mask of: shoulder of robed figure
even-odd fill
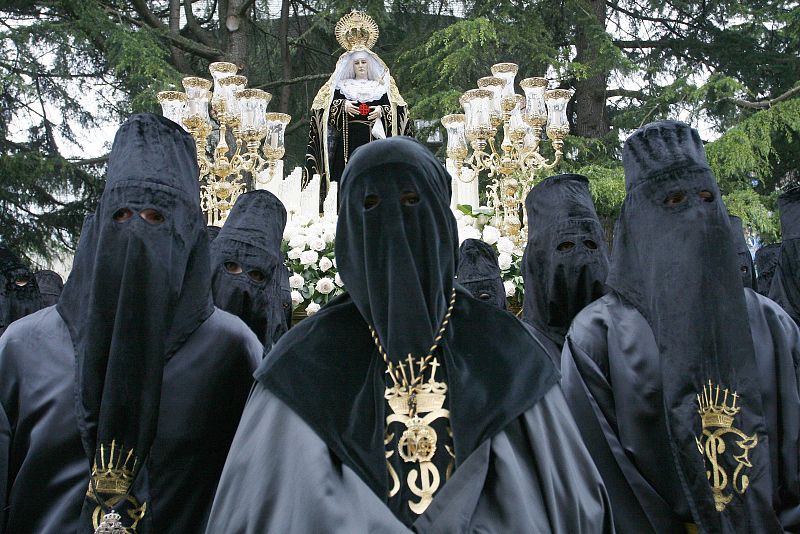
[[[237,316],[214,306],[214,311],[198,329],[202,329],[203,333],[207,333],[217,340],[219,345],[227,346],[228,350],[241,351],[252,361],[255,367],[262,358],[263,346],[251,329]]]

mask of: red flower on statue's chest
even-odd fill
[[[360,103],[358,107],[359,114],[363,116],[368,116],[370,112],[370,108],[368,105],[364,103]]]

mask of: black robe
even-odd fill
[[[587,307],[576,317],[568,334],[562,355],[562,387],[584,439],[607,487],[618,533],[679,532],[692,519],[673,464],[664,416],[659,351],[650,326],[642,315],[612,292]],[[800,356],[800,332],[789,316],[775,303],[749,289],[744,289],[754,346],[771,457],[770,474],[772,478],[773,498],[784,530],[794,532],[800,529],[800,473],[798,467],[800,436],[800,378],[797,367]]]
[[[75,408],[75,387],[76,357],[69,331],[55,307],[49,307],[14,323],[0,340],[0,476],[0,499],[0,532],[11,534],[75,533],[84,531],[79,521],[91,471],[81,440]],[[151,532],[181,534],[202,532],[221,470],[252,381],[252,373],[260,359],[261,345],[247,326],[234,316],[218,309],[199,326],[165,364],[157,433],[147,463],[148,482],[153,505],[146,514],[152,518]]]

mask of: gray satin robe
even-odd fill
[[[75,407],[75,353],[66,325],[53,305],[12,324],[0,339],[0,415],[0,443],[0,475],[7,469],[7,476],[0,477],[0,532],[11,534],[78,533],[78,522],[90,475],[90,464],[80,440]],[[152,532],[186,534],[202,531],[212,501],[214,490],[252,382],[252,373],[260,361],[262,348],[252,331],[236,317],[218,309],[192,333],[184,344],[165,364],[158,428],[148,461],[151,500],[147,512],[152,518]]]
[[[246,407],[224,469],[207,528],[207,534],[403,533],[449,534],[466,533],[576,533],[613,532],[606,493],[597,471],[583,444],[558,386],[553,387],[537,404],[492,438],[481,445],[457,468],[410,531],[387,506],[350,468],[339,461],[311,428],[285,404],[260,384],[256,384]]]
[[[651,329],[642,315],[612,292],[585,308],[573,321],[562,354],[562,387],[586,443],[606,484],[611,501],[617,531],[622,533],[685,532],[683,523],[693,521],[673,464],[663,410],[659,351]],[[784,529],[793,532],[800,530],[800,377],[800,332],[790,317],[773,301],[745,287],[745,293],[760,380],[770,450],[773,499]]]

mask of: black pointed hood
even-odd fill
[[[63,289],[63,280],[59,274],[51,270],[42,270],[35,273],[36,279],[42,299],[42,303],[43,307],[51,306],[56,304]]]
[[[494,305],[501,309],[506,309],[506,298],[501,271],[499,267],[497,255],[491,245],[481,240],[475,239],[465,239],[459,249],[459,261],[457,275],[458,283],[464,287],[474,297]]]
[[[752,289],[756,290],[756,276],[752,257],[744,234],[744,230],[742,220],[738,216],[730,215],[731,228],[738,259],[738,265],[742,280],[743,286]]]
[[[650,324],[661,354],[661,383],[668,435],[652,439],[668,439],[673,452],[674,468],[684,493],[671,499],[685,499],[700,532],[776,532],[781,530],[771,503],[770,450],[763,417],[760,388],[749,321],[730,221],[698,133],[685,123],[666,121],[646,125],[627,138],[623,151],[627,195],[623,205],[614,241],[613,263],[606,284],[638,309]],[[712,411],[724,406],[731,419],[714,417]]]
[[[88,457],[94,466],[125,465],[134,481],[127,494],[141,505],[148,501],[146,474],[141,477],[156,432],[164,363],[212,312],[207,234],[199,202],[198,170],[194,140],[179,125],[151,113],[131,116],[117,132],[109,159],[106,186],[94,215],[86,218],[71,274],[59,299],[58,310],[67,324],[76,352],[76,407],[81,438]],[[91,531],[91,518],[99,505],[91,491],[87,495],[82,515],[87,531]],[[133,504],[127,499],[114,508],[126,520]],[[100,499],[109,499],[102,485],[97,488]]]
[[[765,245],[758,249],[755,254],[755,264],[757,279],[757,284],[758,292],[764,296],[768,296],[774,275],[778,265],[780,257],[781,243],[773,243]]]
[[[779,262],[770,289],[769,296],[776,302],[800,325],[800,186],[795,186],[779,196],[778,205],[780,216],[782,239]]]
[[[275,289],[274,278],[282,274],[278,267],[283,261],[281,246],[282,237],[287,218],[286,210],[278,198],[267,190],[256,190],[241,195],[229,214],[224,226],[211,244],[212,289],[215,305],[240,317],[253,331],[263,344],[271,344],[273,332],[283,310],[280,292]]]
[[[18,256],[7,247],[0,244],[0,296],[0,333],[2,333],[9,324],[42,308],[42,302],[36,279],[30,269],[22,262]]]
[[[563,346],[564,337],[573,319],[580,310],[604,294],[609,262],[604,233],[593,204],[587,178],[576,174],[562,174],[547,178],[530,190],[525,202],[528,221],[528,241],[523,258],[522,271],[525,287],[523,319],[551,338],[559,347]]]
[[[557,382],[558,374],[548,355],[527,328],[510,314],[474,298],[454,282],[458,242],[456,221],[450,209],[450,175],[425,147],[409,138],[396,137],[371,142],[358,150],[350,161],[341,180],[340,209],[336,238],[336,255],[339,271],[348,292],[332,300],[315,315],[301,322],[280,339],[256,373],[256,379],[282,400],[311,426],[339,459],[350,467],[408,525],[411,521],[403,490],[390,501],[385,440],[387,368],[373,341],[368,327],[373,326],[391,361],[398,362],[409,354],[426,355],[444,318],[454,286],[457,293],[453,313],[435,356],[442,365],[436,376],[445,380],[456,469],[481,444],[534,404]],[[404,469],[397,453],[389,460],[399,474]],[[394,433],[390,447],[395,447],[401,433]],[[399,496],[405,498],[395,509]]]

